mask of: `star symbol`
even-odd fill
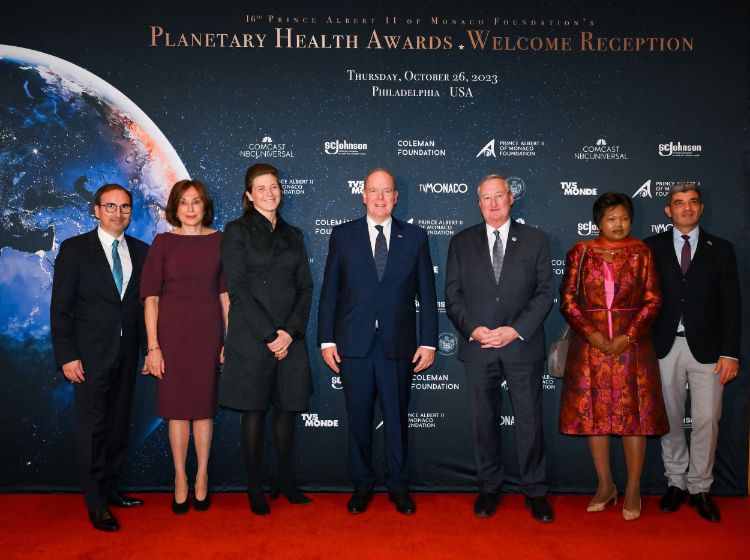
[[[460,45],[458,46],[459,50],[463,50],[464,49],[464,45]]]

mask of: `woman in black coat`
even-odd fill
[[[286,223],[278,213],[282,193],[276,168],[267,164],[255,164],[246,173],[243,200],[244,216],[227,224],[222,240],[222,258],[230,300],[229,325],[225,345],[225,362],[218,397],[220,406],[242,411],[242,446],[247,469],[249,501],[252,513],[268,516],[270,509],[263,493],[261,477],[264,427],[267,409],[273,404],[273,425],[278,463],[278,486],[272,485],[272,499],[278,489],[291,503],[306,504],[312,501],[295,488],[292,464],[292,448],[296,413],[307,409],[312,386],[305,335],[311,304],[313,286],[302,231]]]

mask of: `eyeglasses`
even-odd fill
[[[108,203],[104,204],[100,204],[97,206],[103,207],[107,213],[115,213],[119,207],[121,214],[130,214],[132,207],[130,204],[123,204],[119,205],[112,203]]]

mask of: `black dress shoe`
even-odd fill
[[[399,513],[407,515],[413,515],[416,511],[416,505],[415,503],[407,491],[398,491],[396,492],[389,492],[389,500],[394,503],[395,503],[396,509]]]
[[[116,519],[107,509],[103,511],[89,511],[89,517],[94,528],[101,531],[113,532],[119,530],[119,525]]]
[[[675,486],[669,486],[665,495],[661,498],[659,503],[661,511],[669,513],[678,511],[682,503],[684,503],[687,497],[687,491]]]
[[[131,496],[127,496],[122,494],[118,494],[109,498],[109,504],[119,508],[128,508],[137,507],[143,505],[143,501],[137,498]]]
[[[540,497],[526,497],[524,501],[525,506],[531,509],[532,517],[536,520],[544,523],[548,523],[554,521],[554,514],[551,506],[544,495]]]
[[[365,491],[355,490],[352,495],[347,504],[348,513],[357,514],[364,513],[367,509],[368,505],[372,499],[373,496],[372,491]]]
[[[270,498],[274,500],[281,494],[287,499],[290,504],[300,505],[304,505],[312,503],[312,499],[305,495],[292,485],[287,487],[276,486],[272,486],[270,493]]]
[[[476,516],[484,518],[494,515],[500,500],[500,493],[482,492],[477,497],[474,504],[474,512]]]
[[[248,499],[250,504],[250,508],[253,514],[264,516],[270,515],[271,511],[270,507],[262,491],[248,491]]]
[[[189,511],[190,505],[189,494],[185,501],[180,503],[176,501],[176,499],[173,495],[172,509],[173,513],[180,515],[185,514]]]
[[[714,522],[720,522],[720,514],[719,510],[707,492],[702,492],[695,494],[690,494],[689,499],[690,505],[696,508],[700,516],[709,521]]]
[[[203,500],[198,500],[197,497],[194,497],[193,504],[193,508],[197,511],[205,511],[210,508],[211,504],[210,494],[208,492]]]

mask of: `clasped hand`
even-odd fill
[[[514,328],[507,326],[502,326],[495,329],[491,329],[481,326],[474,329],[470,337],[481,344],[481,348],[501,348],[509,344],[521,336]]]
[[[601,332],[597,331],[587,336],[589,344],[603,353],[611,357],[618,357],[631,343],[627,336],[623,334],[617,336],[611,340],[607,339]]]
[[[277,333],[277,338],[271,342],[267,344],[268,349],[273,353],[277,360],[283,360],[288,354],[288,349],[293,340],[289,334],[283,330],[280,329],[276,331]]]

